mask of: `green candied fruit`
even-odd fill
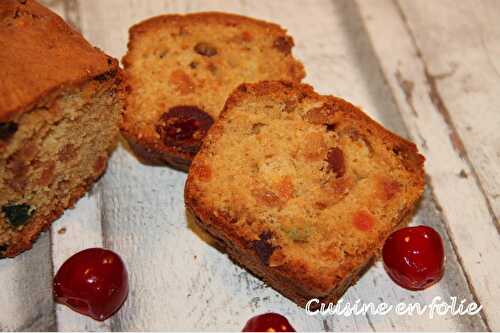
[[[5,123],[0,123],[0,140],[6,140],[13,136],[18,129],[18,125],[16,123],[12,122],[3,122]]]
[[[19,227],[25,225],[35,211],[36,210],[29,205],[25,204],[13,204],[11,205],[6,205],[2,207],[2,211],[6,218],[8,223],[15,227]]]
[[[289,238],[294,241],[297,242],[307,242],[310,235],[310,231],[306,228],[291,228],[286,231]]]

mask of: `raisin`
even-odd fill
[[[98,81],[99,82],[104,82],[108,80],[108,76],[107,73],[105,73],[100,75],[99,75],[95,77],[94,76],[94,80]]]
[[[218,53],[216,48],[212,45],[208,43],[204,42],[198,42],[194,47],[195,52],[203,56],[210,57],[211,57],[217,54]]]
[[[294,44],[292,38],[288,36],[280,36],[275,39],[273,43],[273,47],[277,49],[279,51],[286,54],[289,54]]]
[[[111,70],[96,76],[95,75],[94,80],[95,80],[99,82],[104,82],[110,79],[116,74],[116,70]]]
[[[196,106],[177,106],[171,108],[165,113],[162,116],[159,123],[156,128],[164,143],[169,146],[174,146],[188,153],[196,154],[201,144],[201,140],[202,140],[213,123],[212,117]]]
[[[328,164],[327,172],[333,172],[336,174],[337,178],[342,177],[345,173],[345,164],[344,155],[342,150],[336,147],[335,147],[328,150],[326,161]]]
[[[313,124],[320,125],[335,125],[334,121],[333,116],[337,111],[334,105],[330,104],[324,104],[323,106],[317,107],[311,109],[305,114],[304,119],[309,122]]]
[[[7,250],[8,246],[6,245],[0,245],[0,259],[5,258],[5,251]]]
[[[252,246],[259,258],[263,264],[268,265],[269,261],[270,258],[276,248],[272,245],[270,241],[272,237],[272,233],[269,231],[265,231],[260,234],[259,239],[260,240],[252,241]]]
[[[15,204],[13,205],[6,205],[2,207],[2,211],[6,217],[8,223],[15,227],[19,227],[25,225],[35,211],[30,205],[24,204]]]
[[[17,131],[18,130],[18,126],[16,123],[12,122],[3,122],[5,123],[0,123],[0,140],[6,140],[13,136]]]
[[[326,131],[328,132],[335,131],[337,124],[327,124],[326,127]]]

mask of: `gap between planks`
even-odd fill
[[[465,157],[472,167],[480,188],[486,197],[493,222],[499,230],[500,202],[500,133],[497,128],[500,121],[498,88],[500,84],[500,27],[497,23],[500,10],[500,2],[488,0],[478,2],[471,0],[460,1],[442,0],[431,6],[424,2],[416,2],[400,1],[398,6],[420,53],[425,62],[426,69],[431,87],[438,97],[437,106],[443,113],[445,120],[454,132],[452,137],[456,143],[457,149],[466,153]],[[431,10],[434,15],[424,15]]]
[[[477,181],[464,175],[473,173],[473,166],[461,158],[459,137],[450,127],[436,102],[443,99],[435,88],[433,80],[429,77],[425,62],[426,58],[422,57],[410,28],[405,22],[398,5],[390,1],[378,2],[377,5],[367,1],[358,1],[367,29],[381,64],[384,73],[411,134],[428,158],[426,168],[432,182],[434,195],[442,209],[452,241],[468,279],[472,291],[484,307],[483,312],[485,323],[492,329],[499,329],[500,323],[497,315],[500,309],[496,302],[500,296],[500,286],[497,279],[498,271],[499,238],[495,223],[491,223],[492,218],[487,199]]]

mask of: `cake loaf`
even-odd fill
[[[167,164],[186,171],[207,130],[217,118],[229,93],[241,83],[265,80],[282,80],[300,81],[305,75],[302,65],[292,55],[293,39],[278,25],[236,15],[212,12],[183,15],[168,15],[156,17],[137,24],[131,28],[128,50],[123,62],[127,76],[127,91],[126,106],[121,125],[121,132],[139,156],[149,162]]]
[[[0,219],[0,257],[12,257],[29,248],[41,232],[88,190],[90,185],[105,171],[109,154],[116,143],[118,132],[118,119],[122,107],[120,88],[122,77],[117,61],[92,46],[57,15],[34,0],[0,0]]]
[[[197,223],[219,241],[233,259],[254,273],[283,294],[303,307],[309,299],[316,298],[323,302],[335,302],[372,262],[379,252],[389,234],[408,220],[424,188],[423,158],[413,144],[386,130],[353,105],[339,98],[317,95],[310,86],[295,83],[274,81],[240,85],[228,99],[218,121],[212,126],[190,168],[185,190],[185,202],[188,210],[196,219]]]

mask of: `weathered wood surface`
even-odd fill
[[[500,280],[494,277],[499,275],[500,238],[498,232],[497,217],[492,205],[495,199],[487,192],[482,179],[488,172],[495,174],[488,181],[490,190],[499,184],[494,178],[499,176],[500,166],[495,162],[500,151],[500,132],[489,129],[500,125],[499,98],[496,93],[500,85],[500,78],[491,67],[493,63],[486,60],[488,50],[470,42],[482,34],[487,35],[494,32],[478,24],[482,21],[465,20],[463,15],[479,15],[475,3],[469,3],[469,7],[463,7],[465,2],[453,4],[445,1],[433,2],[436,6],[430,8],[425,6],[426,2],[401,2],[401,6],[390,1],[380,2],[359,1],[361,12],[382,69],[413,138],[427,157],[426,169],[436,198],[442,208],[451,238],[476,298],[484,307],[484,316],[490,327],[498,329],[500,325]],[[482,12],[500,12],[500,3],[496,2],[482,8]],[[485,80],[472,91],[463,84],[481,81],[481,76]],[[469,128],[459,129],[465,122]],[[483,157],[478,157],[478,152],[484,152]],[[434,15],[423,15],[432,11]],[[446,65],[454,68],[445,70]]]
[[[500,12],[500,2],[494,0],[478,1],[469,0],[457,2],[452,0],[446,0],[435,3],[423,2],[400,1],[401,10],[426,66],[430,83],[435,85],[436,94],[442,99],[442,104],[438,108],[450,129],[455,148],[460,156],[474,166],[473,178],[477,178],[481,189],[487,198],[493,224],[500,228],[500,132],[498,128],[500,124],[500,26],[498,19]],[[426,14],[432,11],[433,15]]]
[[[432,225],[444,236],[447,256],[445,277],[439,284],[423,292],[410,292],[397,287],[387,276],[379,262],[345,296],[346,301],[429,304],[434,296],[474,299],[485,307],[481,316],[468,317],[438,316],[431,321],[426,317],[388,316],[309,317],[302,310],[232,262],[211,244],[211,240],[186,219],[182,196],[185,174],[167,168],[142,165],[122,144],[113,156],[108,171],[91,193],[54,225],[51,232],[40,239],[35,249],[13,260],[0,261],[0,304],[9,304],[0,311],[0,330],[31,329],[90,330],[239,330],[251,315],[271,311],[283,313],[300,330],[413,330],[471,330],[500,329],[498,318],[498,259],[500,255],[497,229],[500,180],[498,172],[499,145],[494,125],[499,123],[498,102],[494,88],[499,86],[492,66],[498,66],[500,42],[494,22],[498,3],[451,5],[440,2],[431,16],[425,2],[402,2],[401,7],[389,1],[307,1],[266,1],[68,0],[46,0],[48,4],[80,30],[90,41],[119,59],[126,51],[127,27],[145,18],[158,14],[214,10],[229,11],[277,22],[288,29],[296,41],[295,53],[304,63],[308,74],[306,80],[320,92],[336,94],[352,101],[392,130],[415,141],[427,157],[426,168],[430,182],[414,223]],[[103,245],[116,251],[124,258],[130,273],[130,296],[121,311],[106,323],[99,323],[53,304],[50,287],[53,272],[73,253],[84,248]],[[461,12],[467,13],[469,7],[476,17],[487,20],[478,19],[486,46],[478,49],[473,42],[462,43],[453,36],[462,28],[473,39],[475,26],[462,24]],[[465,97],[455,73],[465,76],[472,98]],[[458,64],[452,76],[444,77],[450,59]],[[467,110],[478,104],[481,116]],[[453,45],[453,53],[442,52],[446,45]],[[453,9],[446,20],[434,12],[444,16],[449,7]],[[460,53],[458,46],[465,47],[467,52]],[[437,94],[442,101],[429,99]]]

